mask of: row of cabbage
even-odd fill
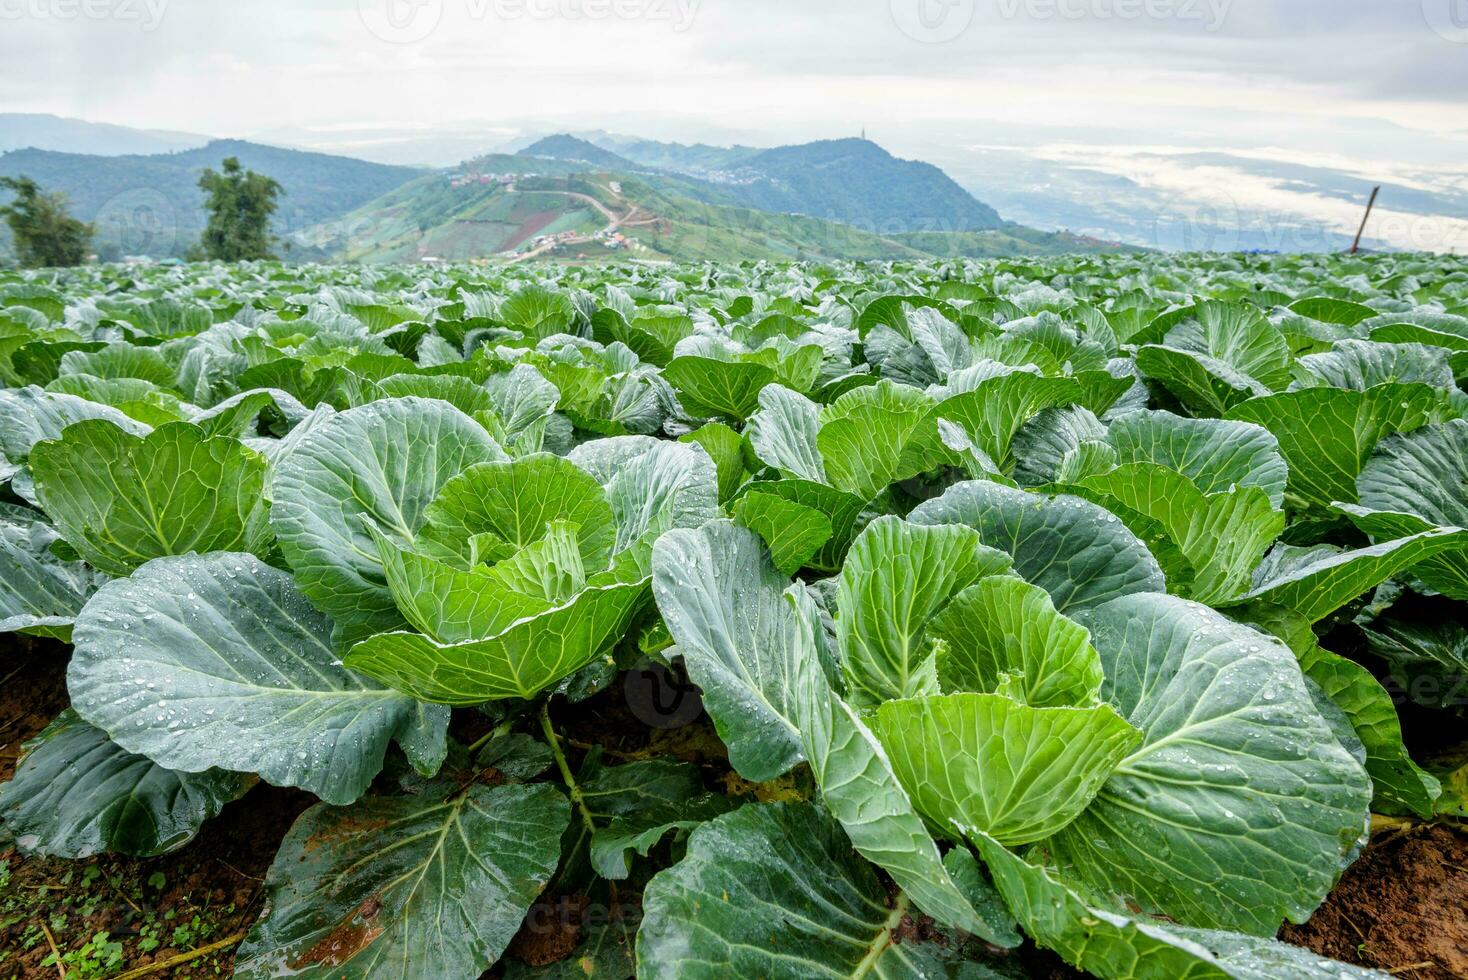
[[[1151,257],[919,265],[386,271],[279,266],[93,269],[0,282],[0,629],[70,641],[69,708],[37,737],[0,797],[0,817],[23,850],[64,857],[169,853],[260,780],[320,797],[288,833],[267,878],[268,905],[238,953],[237,976],[477,976],[500,959],[542,891],[608,898],[571,959],[538,967],[508,956],[509,976],[1024,976],[1022,936],[1101,977],[1366,976],[1271,939],[1283,921],[1305,921],[1366,844],[1372,811],[1429,818],[1453,802],[1404,749],[1396,707],[1377,676],[1443,681],[1417,700],[1448,709],[1468,590],[1467,276],[1446,259]],[[687,672],[748,796],[711,790],[699,767],[651,750],[617,763],[593,746],[574,772],[549,707],[571,714],[648,660]],[[468,747],[449,735],[454,712],[484,717],[492,732]],[[1367,652],[1353,660],[1323,648],[1320,636],[1355,629]]]

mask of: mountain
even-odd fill
[[[666,261],[839,260],[886,260],[1050,254],[1114,249],[1112,244],[1005,224],[999,229],[959,232],[932,231],[882,235],[858,226],[811,216],[759,210],[744,205],[730,188],[669,174],[604,169],[586,163],[519,154],[483,157],[456,171],[426,174],[336,221],[296,234],[295,255],[313,258],[371,263],[469,260],[496,257],[510,261],[545,258],[568,261],[637,260]]]
[[[758,148],[743,146],[722,147],[705,144],[685,144],[619,136],[612,134],[596,133],[585,136],[589,141],[648,168],[704,178],[738,168],[749,158],[764,151]]]
[[[757,150],[744,147],[726,148],[621,140],[617,151],[644,165],[675,171],[707,181],[749,207],[774,212],[802,214],[852,225],[882,235],[910,232],[953,232],[999,230],[1006,224],[993,208],[981,202],[932,164],[897,159],[873,141],[852,138]]]
[[[558,134],[541,139],[519,151],[518,155],[584,163],[603,169],[633,171],[639,169],[638,165],[630,160],[590,142],[567,134]]]
[[[157,257],[182,255],[195,243],[205,222],[198,180],[205,167],[218,168],[225,157],[237,157],[244,167],[275,178],[286,191],[272,225],[277,236],[337,218],[422,174],[422,170],[381,165],[338,156],[291,150],[240,141],[218,140],[196,149],[164,154],[105,156],[22,149],[0,155],[0,176],[29,175],[47,190],[67,194],[74,215],[97,224],[96,249],[105,259],[127,254],[145,254]]]
[[[252,142],[351,157],[376,163],[431,168],[455,167],[466,160],[503,149],[506,142],[514,136],[514,131],[491,122],[467,121],[434,125],[430,128],[372,124],[350,125],[336,124],[319,126],[297,125],[276,126],[248,134]]]
[[[480,156],[453,169],[428,171],[242,141],[213,141],[202,147],[161,154],[97,155],[22,148],[0,155],[0,176],[27,174],[44,187],[68,195],[74,214],[97,225],[96,249],[105,260],[138,253],[158,257],[182,255],[196,243],[205,221],[198,175],[230,156],[280,182],[286,191],[272,226],[294,258],[375,262],[501,258],[699,260],[886,260],[1050,253],[1109,249],[1107,242],[1043,232],[1006,222],[930,164],[901,160],[866,140],[834,140],[772,149],[728,148],[619,139],[628,155],[579,136],[560,134],[532,141],[517,153]]]
[[[30,148],[62,152],[103,155],[156,154],[201,147],[209,142],[209,137],[196,134],[158,130],[146,130],[61,117],[47,114],[0,113],[0,153],[12,150]]]
[[[515,261],[531,258],[590,260],[621,258],[668,261],[846,258],[922,258],[924,253],[833,222],[702,202],[676,194],[676,185],[657,176],[591,170],[569,175],[510,176],[502,172],[492,177],[437,174],[420,178],[338,221],[296,236],[297,252],[324,259],[367,262],[460,261],[497,256]]]

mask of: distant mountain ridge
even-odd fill
[[[30,148],[60,152],[110,156],[129,154],[156,154],[196,148],[206,145],[211,138],[204,135],[163,130],[142,129],[37,113],[0,113],[0,153],[18,149]]]
[[[74,214],[97,225],[96,249],[105,260],[129,255],[180,256],[196,243],[204,223],[199,174],[230,156],[280,182],[286,191],[272,228],[298,259],[381,262],[486,258],[585,260],[892,260],[1106,250],[1112,243],[1036,230],[1006,221],[933,165],[898,158],[866,139],[827,140],[768,149],[670,143],[599,133],[577,135],[561,133],[529,141],[518,152],[481,155],[454,168],[425,170],[237,140],[216,140],[199,147],[158,154],[99,155],[25,149],[0,154],[0,176],[25,174],[69,198]]]
[[[739,195],[739,183],[703,180],[632,163],[615,154],[599,155],[587,141],[567,136],[540,141],[515,154],[492,154],[469,161],[456,171],[435,171],[396,189],[339,220],[300,233],[298,254],[322,259],[380,263],[469,260],[494,256],[510,261],[537,259],[580,261],[910,260],[1101,251],[1116,249],[1114,244],[1000,222],[1000,227],[965,231],[881,232],[824,217],[751,207]],[[890,206],[878,188],[864,205]],[[619,159],[623,167],[601,165]]]
[[[975,198],[935,165],[896,158],[876,143],[862,138],[826,140],[761,150],[744,147],[723,148],[640,141],[616,141],[602,137],[616,152],[638,163],[706,181],[750,207],[773,212],[798,214],[845,223],[881,235],[914,232],[998,231],[1006,224],[995,209]]]
[[[49,191],[64,192],[76,217],[97,223],[96,249],[107,259],[129,254],[181,256],[196,242],[204,224],[203,195],[197,185],[204,168],[218,168],[225,157],[237,157],[243,166],[276,179],[286,191],[274,222],[275,233],[280,236],[345,214],[422,174],[422,170],[370,163],[346,157],[292,150],[235,140],[217,140],[195,149],[159,154],[108,156],[22,149],[0,155],[0,176],[29,175]]]
[[[588,141],[646,166],[695,177],[704,178],[716,173],[735,169],[745,160],[766,151],[761,148],[737,145],[726,147],[700,143],[687,144],[621,136],[605,133],[596,133],[583,136]]]
[[[546,158],[569,162],[581,162],[605,169],[627,171],[634,171],[642,169],[638,163],[586,140],[567,134],[559,134],[543,138],[518,152],[518,156]]]
[[[768,180],[749,185],[743,194],[752,206],[774,209],[786,204],[803,204],[802,211],[820,217],[830,217],[884,234],[915,231],[979,231],[1000,229],[1004,224],[997,211],[973,197],[936,166],[918,161],[900,160],[866,139],[844,139],[775,148],[748,159],[740,169],[763,174]]]

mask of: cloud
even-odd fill
[[[1086,92],[1118,93],[1113,114],[1185,101],[1209,111],[1227,103],[1292,105],[1322,98],[1391,118],[1402,101],[1432,105],[1458,130],[1468,125],[1460,94],[1468,84],[1466,49],[1430,30],[1418,1],[1386,4],[1363,0],[857,0],[317,0],[252,0],[247,4],[150,0],[165,7],[155,30],[130,21],[27,16],[6,21],[0,35],[0,79],[14,108],[57,110],[224,131],[278,124],[280,113],[317,123],[417,115],[435,120],[549,113],[581,104],[589,113],[631,104],[689,115],[738,109],[779,91],[762,109],[788,117],[862,108],[861,97],[881,84],[919,103],[924,88],[967,98],[988,85],[1007,93],[1023,85],[1040,118],[1093,115]],[[433,12],[436,28],[415,43],[393,44],[374,31],[378,8]],[[51,5],[60,0],[0,0],[0,10]],[[832,90],[851,85],[849,98]]]
[[[1423,6],[1459,0],[757,0],[103,0],[98,3],[167,4],[155,27],[118,18],[68,19],[30,14],[0,21],[0,91],[4,110],[48,112],[128,125],[280,139],[336,129],[340,148],[395,144],[411,155],[411,134],[447,129],[435,152],[445,154],[524,130],[607,129],[671,139],[771,144],[853,134],[866,126],[895,152],[962,168],[961,145],[1002,142],[1021,147],[1071,145],[1067,168],[1089,154],[1089,170],[1163,185],[1183,178],[1151,170],[1130,148],[1150,145],[1261,156],[1285,163],[1333,154],[1341,169],[1409,183],[1436,180],[1437,168],[1460,164],[1468,147],[1468,48],[1432,28]],[[56,9],[61,0],[0,0],[0,12]],[[1275,187],[1239,180],[1262,204],[1284,204]],[[1321,217],[1335,204],[1313,202]]]

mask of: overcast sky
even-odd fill
[[[666,125],[668,134],[778,138],[845,133],[862,126],[889,134],[961,123],[965,139],[983,135],[985,124],[1105,132],[1129,142],[1176,145],[1212,138],[1228,146],[1276,141],[1314,145],[1321,153],[1369,151],[1446,164],[1468,127],[1468,0],[218,0],[0,0],[0,105],[9,110],[50,112],[109,122],[238,136],[287,126],[432,125],[474,120],[516,126],[533,119],[594,127],[616,117]],[[1399,135],[1386,147],[1361,136],[1383,124]]]
[[[47,112],[105,122],[246,138],[309,130],[483,129],[508,136],[559,129],[603,129],[667,139],[770,144],[868,132],[894,152],[951,163],[961,147],[1037,149],[1052,158],[1112,160],[1155,151],[1224,150],[1468,189],[1468,0],[0,0],[0,111]]]

